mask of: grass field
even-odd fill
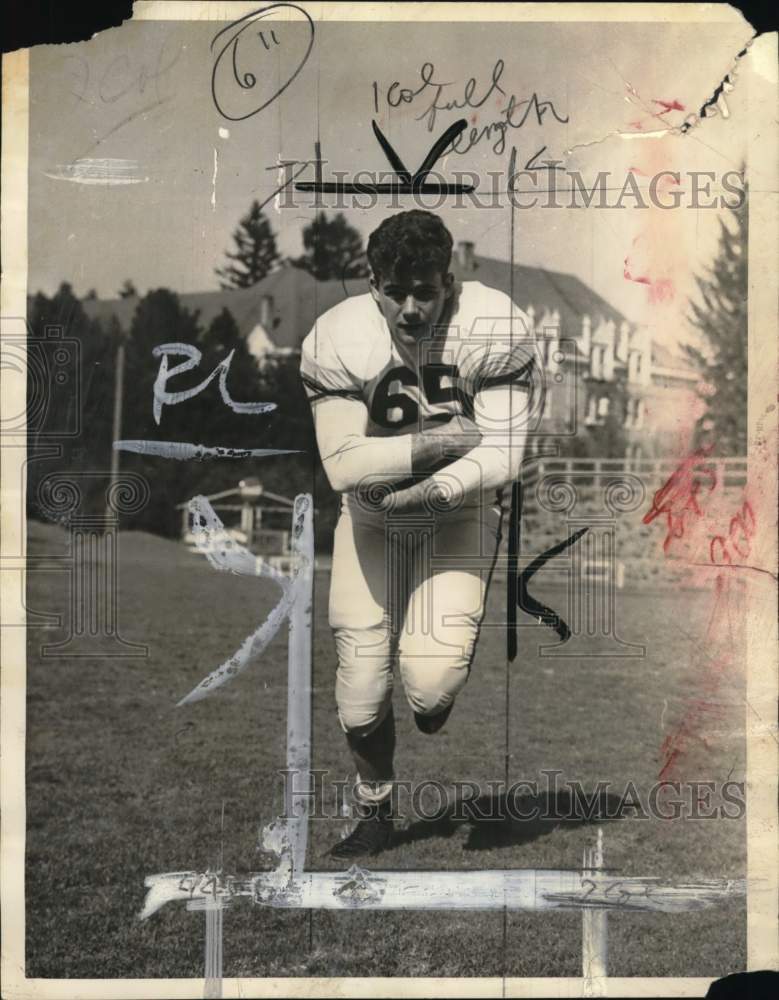
[[[171,905],[143,924],[138,921],[146,874],[220,865],[229,873],[272,867],[272,859],[257,850],[258,830],[280,810],[286,722],[286,638],[279,634],[261,661],[215,697],[182,710],[174,704],[254,630],[278,597],[275,586],[217,573],[177,543],[138,533],[120,535],[120,628],[125,639],[148,644],[147,658],[41,658],[40,646],[64,637],[63,630],[30,630],[28,650],[26,936],[29,977],[202,977],[205,920]],[[711,594],[674,591],[650,593],[619,592],[618,611],[622,638],[647,645],[646,658],[540,658],[536,647],[554,636],[538,626],[523,628],[506,704],[504,633],[485,627],[469,682],[444,730],[431,738],[417,732],[397,685],[398,777],[492,782],[503,778],[508,751],[510,780],[539,779],[544,768],[591,788],[597,781],[632,782],[646,796],[661,767],[661,742],[679,721],[702,681],[696,655],[711,606]],[[577,976],[581,974],[581,917],[577,912],[538,914],[278,911],[243,904],[224,914],[224,976]],[[620,819],[589,823],[560,821],[431,823],[407,820],[393,849],[366,867],[432,869],[577,867],[602,826],[607,865],[629,875],[739,877],[745,874],[745,820],[632,818],[629,811]],[[619,914],[609,920],[609,974],[719,976],[745,969],[745,907],[743,901],[684,915]],[[744,780],[744,671],[732,669],[716,692],[719,715],[708,717],[681,764],[681,780]],[[328,576],[318,572],[315,591],[313,763],[342,779],[352,773],[333,703],[335,656],[326,617]],[[67,616],[69,593],[65,574],[37,572],[28,577],[28,607]],[[339,834],[341,819],[310,823],[309,868],[339,867],[321,856]],[[30,523],[29,555],[64,552],[68,536],[61,528]],[[506,587],[494,586],[486,620],[497,622]],[[565,592],[539,589],[538,596],[559,607]]]

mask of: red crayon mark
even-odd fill
[[[669,778],[675,766],[684,755],[691,740],[696,740],[709,750],[709,743],[701,732],[704,722],[717,720],[724,715],[724,708],[714,700],[720,687],[725,669],[731,665],[728,657],[710,663],[709,673],[702,685],[702,696],[691,700],[675,730],[664,740],[661,746],[663,764],[658,774],[658,781]]]
[[[711,537],[709,553],[711,562],[715,565],[732,565],[733,561],[731,552],[743,559],[749,556],[751,549],[751,544],[750,540],[755,530],[755,516],[750,503],[745,500],[740,511],[731,519],[727,536],[719,535]]]
[[[698,497],[704,480],[708,480],[708,492],[713,491],[716,485],[716,473],[713,468],[701,464],[711,452],[712,446],[699,449],[683,461],[660,490],[654,494],[651,508],[643,517],[643,523],[647,525],[663,515],[666,520],[667,533],[663,543],[663,549],[666,554],[674,538],[683,538],[687,522],[691,516],[698,518],[703,515],[698,502]]]
[[[653,98],[654,103],[660,105],[663,109],[662,114],[669,112],[673,110],[682,111],[686,110],[684,105],[675,99],[670,102]]]
[[[626,280],[645,285],[649,287],[649,297],[650,303],[655,304],[660,302],[673,300],[675,293],[675,287],[671,278],[667,277],[657,279],[653,279],[646,275],[642,275],[634,276],[630,270],[629,265],[629,258],[625,257],[623,265],[623,276]]]
[[[698,697],[689,701],[679,724],[661,745],[663,763],[659,773],[659,779],[667,779],[686,752],[690,741],[696,740],[709,747],[702,731],[705,721],[722,717],[723,708],[715,699],[726,675],[734,665],[735,645],[731,615],[731,577],[721,572],[716,576],[714,602],[702,646],[703,661],[706,665]],[[734,566],[732,553],[743,559],[750,555],[752,538],[756,529],[756,520],[753,508],[749,501],[743,501],[740,509],[730,520],[727,532],[710,537],[709,552],[710,562],[716,566]],[[662,491],[654,497],[653,508],[644,518],[644,522],[662,512],[658,498]],[[700,510],[694,498],[696,491],[691,489],[686,492],[698,514]],[[674,479],[686,467],[684,462],[663,489],[667,489]],[[684,490],[679,488],[678,499],[684,499]],[[686,478],[686,474],[679,477],[680,482]]]
[[[650,303],[654,304],[660,302],[673,300],[675,293],[675,287],[671,278],[663,278],[650,282],[649,296]]]
[[[696,741],[709,750],[709,744],[703,731],[707,722],[711,724],[722,718],[725,711],[717,696],[728,673],[733,665],[733,645],[730,633],[730,623],[727,582],[718,577],[713,608],[701,650],[703,656],[704,674],[699,683],[699,695],[689,700],[679,723],[663,742],[660,749],[663,760],[658,776],[659,780],[668,779],[681,759],[686,755],[690,743]],[[724,650],[720,644],[723,638],[727,641]]]
[[[630,271],[628,265],[628,258],[624,258],[623,277],[627,280],[642,284],[651,285],[651,280],[646,276],[638,276],[634,277]]]

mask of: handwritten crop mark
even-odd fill
[[[523,486],[519,480],[512,485],[509,525],[507,577],[507,660],[515,662],[518,650],[517,619],[517,607],[536,618],[538,624],[544,624],[552,628],[564,643],[571,637],[571,630],[560,614],[534,598],[528,591],[528,584],[532,577],[551,559],[577,543],[590,528],[585,527],[576,531],[566,539],[537,556],[522,572],[518,572],[519,534],[523,503]]]
[[[310,182],[298,182],[294,185],[296,190],[307,192],[359,194],[364,193],[387,194],[412,194],[416,193],[443,194],[469,193],[474,190],[474,184],[448,183],[424,183],[438,160],[467,126],[467,121],[462,119],[450,125],[433,145],[417,171],[412,175],[379,127],[375,120],[372,123],[373,132],[399,180],[391,183],[358,183],[324,182],[320,179]]]
[[[231,121],[243,121],[259,113],[284,92],[296,78],[305,64],[313,47],[315,31],[312,19],[302,8],[290,3],[275,3],[259,9],[232,23],[215,35],[211,43],[212,52],[221,38],[222,45],[217,54],[213,66],[211,86],[214,105],[223,117]],[[277,62],[273,64],[273,74],[268,73],[268,81],[263,81],[260,75],[258,89],[258,73],[239,68],[239,51],[241,39],[248,37],[243,34],[259,20],[282,8],[290,14],[289,23],[304,25],[308,28],[305,49],[300,56],[291,75],[280,86],[276,86]],[[254,91],[256,87],[261,98],[256,106],[257,94],[250,110],[238,113],[238,107],[245,104],[245,92]],[[262,42],[264,53],[272,50],[263,31],[259,31],[255,34]],[[284,47],[273,29],[269,33],[275,46]],[[268,84],[263,94],[263,82]],[[229,51],[229,60],[223,60]],[[230,107],[230,101],[235,103],[236,107]],[[288,45],[287,52],[293,46]]]

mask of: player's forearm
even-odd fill
[[[465,453],[473,447],[473,442],[468,443],[462,436],[431,431],[426,431],[391,437],[378,437],[362,435],[351,435],[344,439],[335,450],[323,456],[323,464],[332,488],[338,492],[349,492],[367,480],[391,483],[409,478],[413,475],[428,475]]]
[[[515,480],[519,476],[527,434],[526,400],[520,387],[499,387],[484,393],[478,398],[477,416],[481,419],[476,423],[481,437],[479,442],[466,453],[424,480],[387,497],[382,503],[383,509],[401,511],[431,504],[438,510],[457,507],[466,497],[500,488]]]
[[[481,441],[481,435],[472,423],[459,418],[442,427],[423,432],[412,434],[412,474],[416,476],[430,474],[471,451]]]
[[[457,459],[434,474],[394,493],[390,493],[379,501],[379,510],[401,512],[407,510],[427,509],[442,512],[448,509],[456,509],[467,498],[487,493],[502,487],[515,480],[519,475],[524,449],[524,442],[516,441],[509,445],[481,445],[474,448],[465,456]]]
[[[380,437],[356,434],[346,436],[332,449],[321,448],[323,464],[331,486],[338,492],[349,492],[365,481],[391,483],[408,478],[413,475],[428,474],[467,452],[475,443],[460,434],[446,433],[436,429],[398,436]]]
[[[356,434],[343,437],[331,451],[320,445],[323,465],[330,484],[336,492],[350,492],[367,478],[378,479],[390,482],[410,476],[412,466],[412,454],[411,435],[381,438]]]
[[[475,401],[475,410],[482,435],[481,442],[465,456],[453,462],[431,478],[432,485],[445,487],[447,493],[451,493],[453,505],[458,499],[480,492],[486,492],[500,488],[513,481],[519,476],[527,434],[527,400],[524,387],[516,385],[494,387],[480,394]]]
[[[513,481],[519,476],[524,450],[524,440],[520,438],[514,442],[491,445],[487,441],[473,449],[465,456],[447,465],[431,477],[431,486],[440,486],[451,499],[449,503],[454,504],[463,498],[479,493],[483,493],[498,489]]]

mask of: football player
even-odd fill
[[[473,280],[456,284],[450,270],[453,238],[438,216],[414,209],[388,218],[370,235],[367,251],[371,272],[369,293],[348,298],[321,316],[302,344],[301,374],[313,412],[318,447],[330,484],[343,495],[334,540],[329,612],[338,658],[335,692],[338,716],[359,774],[355,794],[363,820],[329,852],[340,860],[379,852],[391,843],[393,825],[391,801],[395,731],[392,692],[396,666],[419,730],[430,735],[442,728],[470,671],[501,534],[503,488],[517,477],[523,453],[532,388],[532,358],[526,317],[505,294]]]

